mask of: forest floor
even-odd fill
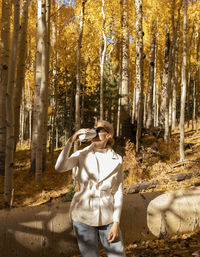
[[[185,158],[188,160],[183,163],[179,163],[179,132],[174,132],[167,145],[162,138],[157,138],[151,135],[144,135],[142,142],[142,150],[139,156],[135,155],[133,143],[128,142],[124,148],[118,144],[119,152],[125,151],[124,163],[125,187],[129,189],[132,185],[144,182],[155,180],[159,182],[153,187],[142,189],[142,192],[163,191],[175,190],[182,188],[200,185],[200,132],[193,131],[188,129],[185,134]],[[25,206],[34,206],[46,203],[52,200],[62,198],[67,201],[71,199],[73,187],[71,173],[59,173],[55,171],[54,166],[55,161],[61,149],[57,149],[54,154],[54,157],[49,154],[47,156],[47,166],[42,178],[42,183],[36,183],[34,179],[34,174],[30,174],[30,150],[27,145],[22,148],[17,149],[15,160],[13,176],[13,192],[12,207],[15,208]],[[168,256],[183,256],[187,257],[192,256],[200,256],[200,232],[174,236],[170,238],[144,241],[140,242],[134,242],[130,245],[126,247],[126,253],[128,257],[132,256],[138,257],[159,256],[157,257]],[[4,208],[3,203],[4,177],[0,175],[0,209]]]

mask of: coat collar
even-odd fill
[[[109,148],[108,147],[107,153],[111,159],[114,159],[119,160],[119,156],[118,155],[113,149]],[[94,155],[94,143],[91,144],[85,148],[84,149],[84,150],[89,151],[91,151]]]

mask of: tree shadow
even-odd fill
[[[0,211],[0,218],[1,222],[0,231],[1,236],[0,247],[1,257],[20,257],[24,256],[28,257],[37,256],[55,257],[56,256],[71,256],[74,254],[78,253],[78,249],[75,236],[73,232],[69,217],[68,216],[70,203],[57,202],[35,207],[20,208],[9,210],[4,210]]]

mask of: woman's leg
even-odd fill
[[[111,243],[109,243],[107,239],[108,235],[109,232],[113,224],[109,224],[109,225],[99,227],[99,234],[101,242],[104,248],[105,249],[108,256],[109,257],[125,257],[124,248],[124,247],[121,235],[121,231],[119,229],[119,235],[116,239],[116,240]]]
[[[97,227],[90,226],[85,224],[73,221],[73,226],[75,230],[77,238],[79,248],[82,257],[99,257],[98,240],[98,231]]]

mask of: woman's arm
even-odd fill
[[[76,131],[68,140],[64,148],[61,152],[56,162],[55,169],[60,172],[64,172],[70,170],[74,167],[78,165],[79,153],[79,151],[78,151],[74,153],[69,157],[70,152],[72,145],[72,143],[78,140],[79,135],[84,133],[89,129],[81,129],[77,131]]]
[[[68,140],[64,148],[61,152],[56,162],[55,167],[56,171],[63,172],[70,170],[78,164],[79,153],[77,152],[73,154],[69,157],[69,154],[72,146],[72,142],[69,141],[71,140]]]

